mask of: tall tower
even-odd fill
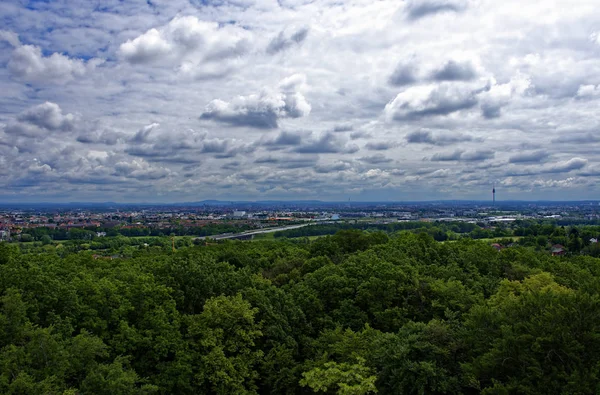
[[[495,188],[495,184],[494,182],[492,191],[493,197],[493,206],[495,206],[495,192],[496,194]]]

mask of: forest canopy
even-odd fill
[[[600,389],[600,259],[577,254],[555,257],[543,249],[517,245],[499,250],[488,242],[463,238],[449,242],[437,242],[431,234],[402,231],[393,233],[348,229],[301,244],[288,239],[179,246],[176,251],[161,247],[140,249],[126,257],[96,257],[89,251],[60,252],[59,247],[25,254],[17,245],[0,242],[0,394],[303,394],[431,394],[456,393],[474,394],[597,393]],[[572,237],[565,233],[543,237]]]

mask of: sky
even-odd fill
[[[52,1],[2,0],[0,10],[0,200],[7,202],[113,201],[118,202],[178,202],[206,200],[322,200],[387,201],[457,199],[491,199],[492,185],[496,185],[497,199],[550,200],[598,199],[600,168],[600,10],[597,0],[548,0],[541,2],[514,0],[126,0],[62,0]]]

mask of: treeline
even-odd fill
[[[71,240],[93,240],[98,238],[97,233],[106,233],[106,237],[114,237],[118,236],[133,237],[160,237],[173,235],[178,236],[189,236],[202,237],[227,233],[236,233],[254,229],[247,224],[233,224],[226,223],[222,224],[210,224],[200,227],[190,227],[176,226],[163,228],[133,227],[118,227],[110,228],[98,227],[76,228],[67,229],[65,228],[57,228],[39,227],[22,230],[21,241],[33,241],[54,240],[58,241]]]
[[[275,238],[290,238],[331,235],[341,230],[356,229],[370,231],[382,231],[391,234],[404,230],[419,234],[424,233],[429,235],[437,241],[457,240],[461,238],[482,239],[508,239],[512,237],[523,238],[520,244],[527,246],[547,246],[548,243],[569,246],[569,251],[578,252],[591,245],[593,239],[600,239],[600,226],[580,225],[563,226],[553,222],[542,222],[530,220],[526,221],[519,220],[512,223],[491,225],[480,223],[450,222],[400,222],[387,224],[357,223],[344,223],[315,225],[273,233]]]
[[[472,232],[478,230],[483,230],[480,226],[471,223],[461,222],[446,223],[440,222],[433,223],[416,221],[414,222],[398,222],[383,224],[377,224],[365,222],[325,224],[307,226],[299,228],[275,232],[274,238],[288,238],[332,235],[341,230],[357,229],[355,230],[382,231],[391,234],[400,231],[409,230],[418,233],[428,233],[438,241],[442,241],[450,239],[452,234],[462,234]],[[481,234],[487,237],[494,232]],[[506,235],[506,232],[502,232],[501,236]]]
[[[285,241],[237,242],[182,248],[176,252],[142,249],[129,259],[95,260],[89,254],[75,253],[60,257],[57,253],[21,254],[15,245],[0,242],[0,394],[291,394],[314,393],[353,394],[510,394],[583,394],[600,392],[600,260],[589,256],[553,257],[530,248],[515,247],[497,251],[486,243],[465,239],[441,244],[425,233],[402,232],[388,237],[387,233],[345,230],[304,245]]]
[[[34,254],[43,253],[55,253],[62,257],[74,253],[81,253],[85,251],[89,251],[94,254],[107,255],[117,254],[120,256],[132,256],[137,253],[139,249],[148,249],[156,251],[166,250],[171,250],[173,245],[176,248],[191,247],[194,243],[193,237],[179,237],[174,240],[170,237],[131,237],[117,236],[115,237],[101,237],[91,240],[77,239],[73,239],[62,242],[55,242],[44,240],[31,243],[19,243],[18,245],[21,252]]]

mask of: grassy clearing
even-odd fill
[[[269,241],[273,241],[277,240],[274,237],[274,232],[269,232],[271,233],[264,233],[255,235],[252,241],[263,241],[267,240]]]

